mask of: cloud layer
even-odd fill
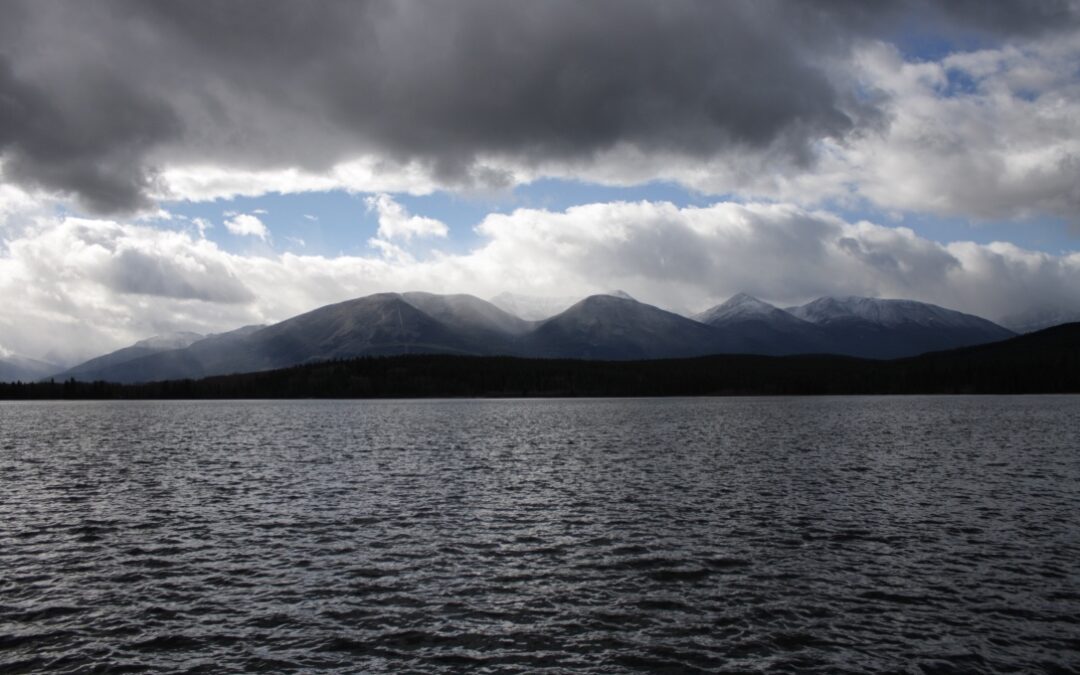
[[[283,319],[323,304],[379,291],[416,289],[474,293],[486,298],[503,291],[537,295],[583,295],[619,286],[642,300],[686,312],[700,310],[742,290],[781,304],[800,302],[819,295],[850,294],[921,299],[995,319],[1040,310],[1080,307],[1080,253],[1064,256],[1026,251],[1009,244],[933,243],[906,229],[842,221],[834,216],[789,205],[720,203],[703,208],[680,208],[665,202],[616,202],[584,205],[557,212],[529,209],[488,216],[476,227],[482,243],[464,254],[342,256],[333,258],[293,255],[248,256],[231,253],[200,237],[194,227],[174,231],[117,221],[47,217],[8,239],[0,263],[0,331],[5,349],[31,356],[83,357],[173,329],[209,332]]]
[[[698,310],[742,290],[782,304],[829,293],[916,298],[1000,319],[1024,314],[1080,312],[1080,254],[1032,252],[1010,244],[936,243],[906,228],[843,220],[827,211],[872,214],[880,223],[914,214],[1030,225],[1049,219],[1080,222],[1080,0],[730,0],[621,0],[518,2],[479,0],[322,1],[314,7],[287,0],[197,2],[11,0],[0,3],[0,292],[0,350],[64,358],[88,355],[170,329],[209,331],[284,318],[324,303],[382,290],[462,291],[487,296],[503,291],[559,296],[623,288],[641,299],[682,311]],[[164,201],[341,189],[365,193],[379,224],[368,255],[326,257],[277,252],[267,223],[251,205],[213,227],[206,219],[150,221]],[[664,202],[595,202],[560,211],[528,209],[485,217],[475,226],[480,243],[467,251],[442,220],[406,212],[392,194],[500,190],[546,177],[624,186],[668,180],[723,201],[704,208],[680,208]],[[247,255],[227,250],[207,238],[242,236]],[[304,251],[304,240],[283,232],[279,240]]]
[[[1005,158],[1007,187],[976,216],[1076,206],[1067,184],[1077,163],[1075,147],[1063,146],[1048,154],[1049,143],[1077,137],[1074,83],[1029,76],[1023,106],[999,85],[1002,68],[1015,79],[1055,57],[1039,49],[1003,59],[995,71],[955,61],[936,74],[903,73],[874,47],[905,38],[896,26],[920,39],[962,35],[1026,46],[1074,38],[1080,11],[1075,0],[977,2],[894,0],[884,2],[745,0],[731,2],[618,0],[511,3],[492,1],[319,2],[317,9],[284,0],[236,0],[228,3],[14,0],[0,8],[0,150],[5,180],[75,196],[90,212],[109,213],[147,207],[157,196],[190,197],[264,190],[322,189],[343,185],[367,191],[508,185],[549,173],[617,182],[672,178],[716,194],[738,190],[783,198],[841,195],[866,169],[870,178],[858,194],[901,207],[965,212],[994,186],[994,151],[1020,146],[1026,155]],[[991,144],[991,157],[974,148],[942,166],[940,174],[975,166],[973,196],[957,185],[910,181],[890,200],[886,184],[928,147],[946,158],[949,147],[977,148],[1008,122],[1045,114],[1056,118],[1019,125],[1013,137]],[[924,100],[949,70],[980,73],[960,104],[929,109]],[[1065,100],[1060,111],[1042,95]],[[831,180],[819,180],[822,169],[832,169]]]

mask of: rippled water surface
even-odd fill
[[[0,403],[0,672],[331,670],[346,672],[865,672],[1077,672],[1080,658],[1080,397],[692,399],[559,401]]]

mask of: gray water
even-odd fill
[[[470,672],[1078,672],[1080,658],[1080,397],[709,399],[553,401],[0,403],[0,672],[246,671]]]

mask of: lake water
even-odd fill
[[[1080,665],[1080,397],[877,398],[482,401],[0,403],[0,672],[331,670],[346,672],[866,672],[1076,672]]]

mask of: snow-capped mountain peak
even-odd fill
[[[788,313],[768,303],[748,294],[740,292],[730,298],[722,304],[715,306],[696,315],[692,318],[702,323],[717,324],[725,321],[750,319],[757,320],[764,320],[790,318]]]
[[[788,309],[790,313],[811,323],[824,324],[839,320],[859,319],[881,326],[892,327],[911,324],[928,327],[945,327],[956,328],[985,327],[989,322],[984,319],[927,303],[910,300],[886,299],[847,296],[843,297],[823,297],[799,307]]]

